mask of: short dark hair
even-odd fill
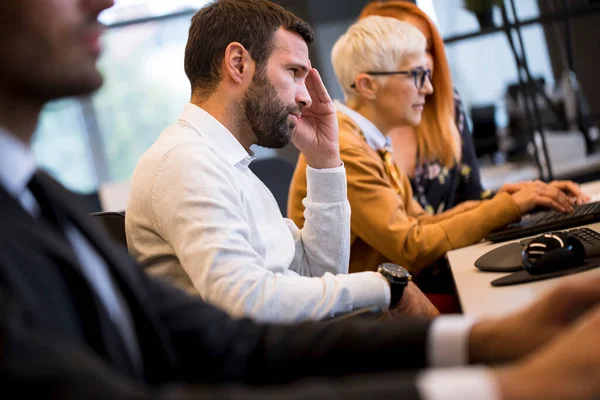
[[[281,28],[298,33],[308,44],[314,40],[314,33],[309,24],[279,5],[266,0],[217,0],[198,11],[192,18],[185,54],[184,66],[185,72],[191,84],[192,92],[196,92],[204,96],[210,95],[216,88],[221,79],[220,65],[223,60],[225,51],[228,45],[233,42],[238,42],[246,48],[257,65],[257,69],[262,68],[268,59],[273,49],[273,37],[276,31]]]

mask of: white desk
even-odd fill
[[[453,274],[462,308],[465,314],[479,317],[484,316],[502,315],[521,308],[530,303],[551,288],[566,280],[580,277],[584,275],[591,276],[600,276],[600,267],[580,273],[558,278],[549,279],[522,284],[500,287],[492,287],[490,281],[509,274],[506,273],[493,273],[479,271],[474,265],[475,261],[486,252],[510,242],[494,243],[485,241],[478,244],[448,252],[447,257]],[[594,198],[600,200],[600,181],[582,185],[583,190]],[[592,229],[600,232],[600,223],[588,225]]]

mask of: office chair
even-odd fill
[[[93,218],[98,219],[104,226],[112,238],[118,243],[122,245],[127,248],[127,245],[125,229],[125,211],[118,212],[107,211],[103,212],[98,212],[90,214]]]
[[[272,193],[276,200],[283,217],[287,217],[287,206],[289,191],[289,187],[291,182],[295,167],[294,165],[285,159],[278,157],[271,158],[259,159],[252,162],[249,167],[251,171],[255,174]]]

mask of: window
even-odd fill
[[[94,191],[97,184],[97,180],[93,164],[85,123],[79,101],[74,99],[56,101],[47,105],[41,117],[37,132],[33,141],[33,151],[39,165],[49,172],[66,186],[72,190],[84,193]]]
[[[127,180],[133,171],[139,157],[153,142],[163,129],[174,122],[190,96],[189,84],[183,70],[183,58],[190,20],[194,12],[209,1],[198,0],[117,0],[115,6],[99,15],[100,20],[109,27],[103,39],[104,51],[98,65],[105,79],[104,86],[90,97],[59,100],[48,104],[43,111],[33,145],[34,154],[39,164],[70,189],[82,193],[94,192],[99,185],[107,181]]]
[[[108,181],[128,180],[141,154],[152,144],[163,129],[175,122],[190,97],[189,83],[183,69],[183,59],[190,17],[179,17],[172,19],[138,24],[110,30],[106,36],[106,50],[100,64],[105,80],[103,87],[94,95],[93,101],[97,116],[99,129],[107,161]]]

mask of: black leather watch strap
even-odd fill
[[[391,293],[390,304],[389,308],[394,308],[397,306],[401,299],[403,295],[404,291],[406,285],[403,284],[390,282],[390,291]]]

